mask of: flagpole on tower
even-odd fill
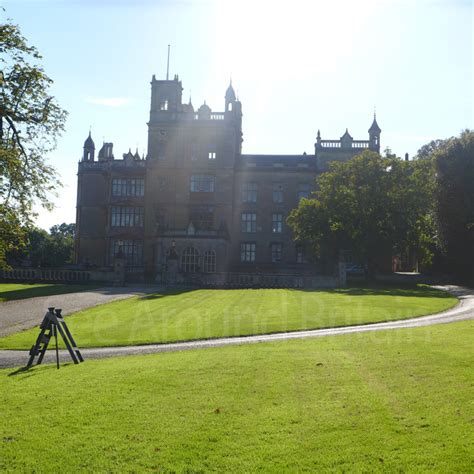
[[[168,45],[168,52],[167,63],[167,67],[166,80],[169,80],[169,68],[170,52],[170,45]]]

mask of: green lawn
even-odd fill
[[[358,288],[320,291],[308,291],[283,289],[239,290],[199,290],[170,293],[158,293],[110,303],[88,309],[66,318],[71,331],[80,347],[92,347],[142,344],[267,333],[305,329],[332,327],[400,319],[438,312],[455,305],[457,300],[446,293],[423,286],[408,288]],[[30,348],[36,338],[38,328],[0,338],[0,348]]]
[[[10,283],[0,283],[0,302],[42,296],[48,296],[68,293],[81,291],[96,288],[99,286],[90,284],[85,285],[69,284],[45,284],[41,283],[37,284],[29,283],[24,284]]]
[[[470,321],[421,328],[209,349],[85,362],[78,366],[43,366],[12,376],[12,369],[0,371],[0,471],[19,472],[257,472],[457,472],[474,472],[472,382],[474,359],[472,348],[474,324]]]

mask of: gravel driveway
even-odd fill
[[[156,291],[159,290],[155,287],[147,287],[107,287],[81,292],[14,300],[0,303],[0,337],[39,325],[49,307],[63,308],[63,315],[69,314],[94,306]]]
[[[84,359],[93,359],[120,356],[180,351],[185,350],[245,344],[314,337],[320,337],[395,329],[419,327],[474,319],[474,290],[456,286],[435,286],[435,288],[447,290],[459,298],[459,304],[451,309],[437,314],[396,321],[327,329],[309,330],[250,336],[222,338],[175,343],[120,347],[81,349]],[[0,350],[0,368],[17,367],[25,364],[28,359],[28,351],[12,350]],[[55,355],[53,351],[48,351],[44,359],[47,364],[55,361]],[[60,361],[71,363],[69,355],[64,351],[60,351]]]

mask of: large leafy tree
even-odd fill
[[[474,282],[474,131],[465,130],[458,138],[452,138],[444,141],[431,153],[436,165],[437,183],[436,196],[437,222],[442,248],[445,253],[448,269],[462,279]]]
[[[64,223],[63,223],[59,225],[56,225],[50,228],[50,232],[51,236],[56,237],[60,237],[66,239],[72,239],[74,242],[76,225],[73,223],[68,224]]]
[[[432,199],[434,184],[434,176],[432,164],[429,160],[406,162],[392,155],[382,157],[374,152],[366,151],[347,162],[333,162],[329,171],[320,175],[317,179],[317,190],[312,198],[301,200],[298,208],[292,211],[288,219],[297,240],[310,243],[314,254],[323,260],[327,257],[331,259],[337,258],[341,251],[349,251],[358,260],[367,264],[370,269],[374,270],[377,264],[383,261],[389,266],[391,255],[412,250],[417,251],[419,256],[428,261],[430,257],[429,245],[434,238],[434,208]]]
[[[8,21],[0,23],[0,267],[4,265],[6,252],[19,248],[25,243],[27,229],[32,223],[34,217],[33,204],[38,203],[47,209],[52,207],[50,198],[57,185],[55,170],[46,162],[46,155],[55,148],[57,139],[63,130],[67,113],[58,104],[49,91],[52,81],[45,73],[39,63],[41,56],[35,47],[29,45],[21,33],[19,27]]]
[[[14,266],[20,266],[25,265],[35,267],[61,267],[67,264],[73,263],[74,255],[74,246],[75,224],[68,224],[64,223],[50,228],[50,232],[34,227],[29,228],[26,234],[26,245],[23,249],[9,252],[7,256],[7,262]]]

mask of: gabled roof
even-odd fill
[[[347,127],[346,130],[342,137],[341,136],[341,140],[348,139],[352,140],[353,138],[349,133]]]

